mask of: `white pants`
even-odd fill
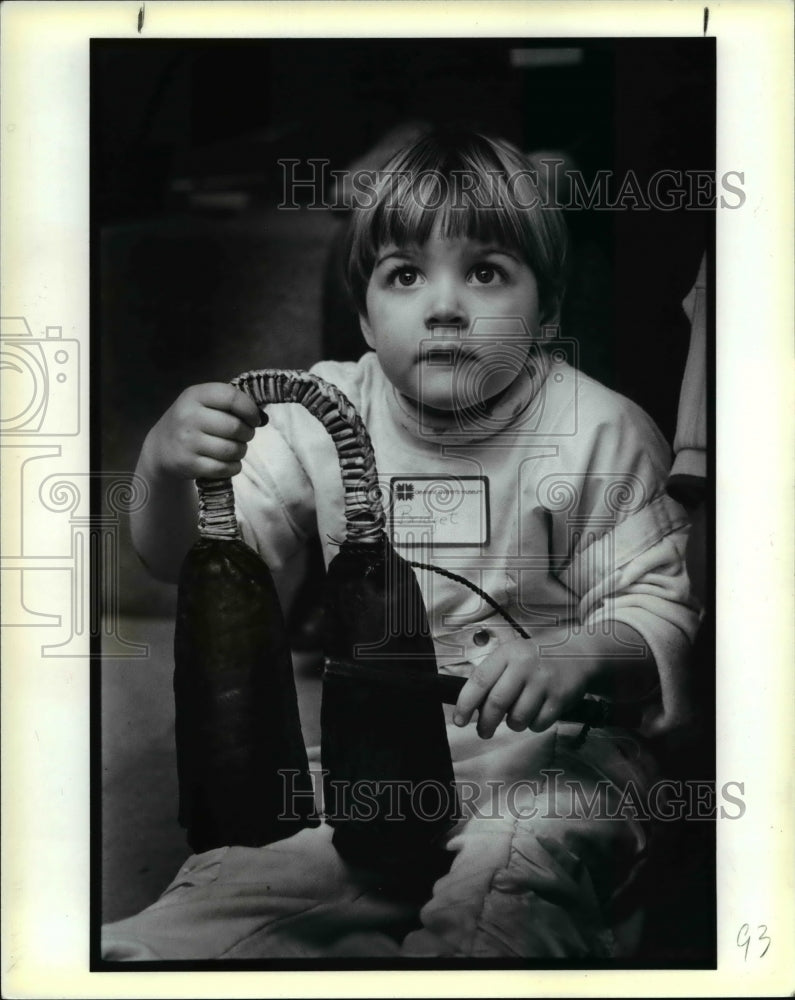
[[[104,960],[226,959],[355,957],[616,958],[633,954],[640,930],[645,895],[638,881],[650,855],[649,833],[661,828],[634,815],[654,779],[653,763],[644,747],[631,735],[621,730],[592,730],[581,743],[579,726],[560,723],[544,733],[514,733],[503,724],[491,740],[479,740],[474,727],[447,729],[464,815],[447,837],[446,848],[454,854],[449,872],[435,883],[431,896],[422,906],[386,897],[378,888],[376,875],[343,862],[331,843],[332,829],[325,823],[263,848],[223,847],[190,857],[158,901],[140,913],[102,928],[102,953]]]

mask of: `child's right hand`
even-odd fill
[[[145,441],[142,456],[153,476],[186,479],[206,478],[213,479],[231,478],[240,471],[242,459],[257,428],[266,422],[255,403],[243,392],[228,383],[204,383],[186,389],[151,430]]]

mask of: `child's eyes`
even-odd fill
[[[467,282],[477,285],[498,285],[504,283],[507,279],[507,272],[501,267],[495,264],[485,263],[472,267],[467,276]],[[410,288],[423,282],[423,276],[417,266],[404,264],[398,264],[388,272],[386,280],[389,286],[394,287]]]
[[[502,268],[491,264],[484,264],[474,267],[470,273],[470,277],[474,279],[474,283],[484,285],[496,284],[505,280],[506,275]]]
[[[390,285],[402,287],[410,287],[417,283],[419,276],[417,268],[405,265],[398,265],[389,272],[387,279]]]

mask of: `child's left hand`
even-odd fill
[[[507,726],[518,732],[528,728],[541,733],[559,719],[566,708],[580,700],[587,691],[593,662],[587,658],[542,658],[537,642],[531,639],[519,639],[501,645],[477,666],[459,694],[453,718],[456,725],[467,725],[475,709],[479,709],[477,732],[483,738],[490,738],[503,718],[507,716]]]

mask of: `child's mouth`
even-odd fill
[[[479,360],[479,353],[474,349],[460,342],[444,343],[420,351],[419,361],[431,366],[448,367],[470,361]]]
[[[474,360],[476,354],[463,338],[464,331],[461,326],[454,324],[437,324],[431,327],[432,340],[425,342],[418,355],[418,360],[430,366],[441,367],[449,367],[468,360]]]

